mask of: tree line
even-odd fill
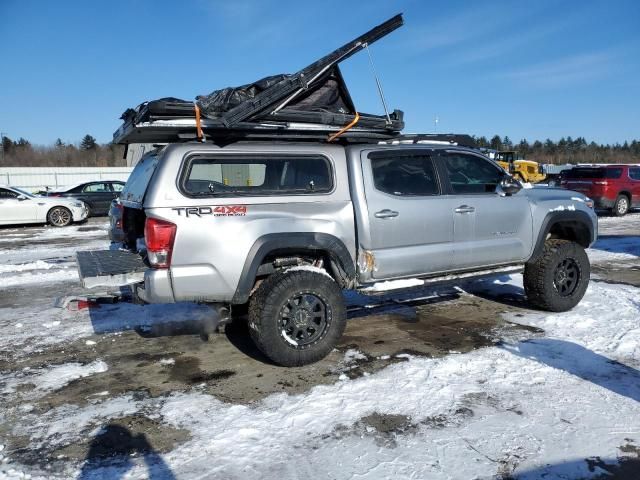
[[[77,144],[66,143],[58,138],[53,145],[45,146],[34,146],[29,141],[22,137],[15,141],[6,136],[2,136],[2,149],[0,153],[0,167],[54,167],[58,166],[87,167],[113,167],[126,166],[126,160],[123,159],[124,146],[115,144],[98,144],[94,137],[88,134]]]
[[[593,141],[589,142],[583,137],[563,137],[557,142],[550,139],[543,141],[537,140],[531,143],[524,139],[516,143],[507,136],[494,135],[490,140],[483,136],[474,137],[479,147],[490,148],[496,150],[515,150],[526,158],[542,163],[562,164],[571,163],[640,163],[640,141],[635,140],[621,144],[599,144]],[[125,166],[126,162],[123,158],[124,146],[110,143],[99,145],[93,136],[86,134],[78,144],[66,144],[60,138],[51,146],[35,146],[22,137],[15,141],[6,136],[2,136],[2,149],[0,159],[0,167],[95,166],[99,167],[112,166]]]
[[[521,154],[527,159],[546,164],[587,163],[640,163],[640,141],[634,140],[630,142],[626,141],[622,144],[599,144],[593,141],[589,142],[583,137],[563,137],[557,142],[550,139],[543,141],[537,140],[530,144],[525,138],[516,143],[507,136],[503,137],[496,135],[489,140],[484,136],[474,137],[479,147],[490,148],[496,150],[513,150]]]

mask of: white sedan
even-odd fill
[[[88,215],[88,208],[84,202],[70,198],[46,197],[37,196],[16,188],[3,185],[0,185],[0,225],[36,223],[48,223],[53,226],[62,227],[86,219]]]

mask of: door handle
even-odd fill
[[[377,218],[388,218],[397,217],[399,214],[399,212],[390,210],[389,209],[385,209],[375,213],[374,216]]]
[[[471,206],[466,205],[462,205],[458,207],[455,210],[456,213],[471,213],[475,212],[475,208]]]

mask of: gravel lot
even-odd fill
[[[416,296],[365,297],[348,294],[350,320],[342,342],[326,360],[307,367],[286,369],[272,365],[252,346],[241,319],[207,340],[201,335],[212,313],[207,306],[191,304],[141,306],[121,303],[76,312],[52,307],[57,296],[81,293],[73,258],[74,251],[108,247],[105,218],[62,229],[44,227],[0,228],[0,478],[302,478],[523,478],[640,478],[640,422],[640,357],[640,213],[621,218],[601,217],[599,242],[588,252],[593,265],[592,282],[583,302],[572,312],[552,315],[527,309],[519,275],[476,281],[455,289],[421,292]]]

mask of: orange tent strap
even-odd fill
[[[334,140],[347,131],[357,124],[360,118],[360,116],[358,112],[355,113],[355,118],[348,124],[340,130],[334,134],[330,135],[328,139],[328,143]]]
[[[197,104],[194,103],[195,116],[196,120],[196,124],[197,136],[198,140],[202,140],[203,136],[202,128],[201,127],[201,123],[200,110]]]

